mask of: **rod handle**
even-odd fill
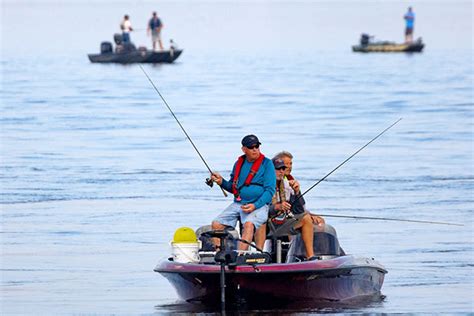
[[[229,196],[228,195],[225,191],[221,186],[219,186],[221,190],[225,197]]]

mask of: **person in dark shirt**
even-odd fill
[[[163,24],[160,18],[158,17],[156,12],[152,12],[152,18],[149,20],[147,30],[147,34],[152,36],[152,40],[153,50],[156,51],[156,44],[158,43],[161,51],[163,48],[161,37],[161,31],[164,25]]]

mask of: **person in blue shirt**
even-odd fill
[[[256,135],[247,135],[241,140],[243,154],[234,165],[229,180],[225,180],[219,173],[215,172],[211,175],[211,179],[227,191],[234,194],[234,201],[220,214],[212,221],[212,230],[222,230],[228,227],[235,227],[239,218],[243,226],[242,235],[242,239],[250,243],[253,239],[254,231],[267,221],[269,205],[276,190],[276,176],[273,163],[260,152],[260,142]],[[248,244],[239,242],[239,250],[248,250]]]
[[[414,28],[415,14],[412,9],[412,7],[409,7],[407,12],[404,16],[405,21],[406,23],[405,36],[405,42],[408,43],[412,43],[413,41],[413,32]]]

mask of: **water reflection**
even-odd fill
[[[291,303],[267,300],[259,303],[252,302],[252,304],[241,303],[237,305],[227,306],[226,311],[235,314],[245,313],[247,315],[255,313],[259,315],[266,314],[274,315],[282,312],[286,315],[306,313],[348,313],[359,312],[363,308],[365,312],[369,312],[373,308],[379,308],[383,306],[386,296],[382,294],[376,294],[372,296],[366,296],[338,302],[320,301],[299,301]],[[208,313],[212,315],[221,313],[221,309],[220,305],[206,305],[195,303],[190,303],[182,301],[178,301],[172,304],[155,305],[155,309],[160,312],[179,313]]]

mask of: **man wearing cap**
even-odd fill
[[[296,185],[298,186],[298,190],[294,190],[299,192],[299,185],[298,181],[295,179],[291,173],[292,172],[293,160],[293,156],[290,152],[286,151],[282,151],[278,153],[277,153],[272,160],[273,161],[278,158],[280,158],[284,163],[286,167],[285,171],[285,175],[284,177],[288,182],[288,183],[292,188],[295,184]],[[314,224],[318,225],[322,225],[325,224],[325,220],[321,217],[317,215],[313,214],[310,213],[311,216]],[[305,210],[307,211],[306,208],[305,206]]]
[[[224,229],[228,226],[235,227],[239,218],[243,226],[242,239],[250,243],[253,238],[254,231],[267,221],[269,205],[275,192],[276,178],[273,163],[261,153],[259,147],[261,144],[255,135],[247,135],[242,140],[242,150],[244,155],[240,156],[234,165],[230,176],[230,180],[225,180],[219,173],[215,172],[212,174],[211,179],[227,191],[234,194],[234,201],[219,215],[212,221],[212,229],[216,230],[220,230]],[[239,243],[239,250],[248,250],[248,244]]]
[[[278,156],[272,159],[276,174],[276,189],[275,194],[272,199],[272,204],[269,211],[270,217],[269,225],[272,225],[275,231],[279,231],[278,235],[297,234],[296,230],[300,229],[306,252],[307,260],[315,260],[313,245],[314,233],[313,222],[310,214],[305,211],[304,200],[301,195],[299,183],[295,180],[290,181],[285,177],[287,168],[284,161]],[[262,247],[266,234],[266,225],[262,225],[256,232],[257,245]]]

